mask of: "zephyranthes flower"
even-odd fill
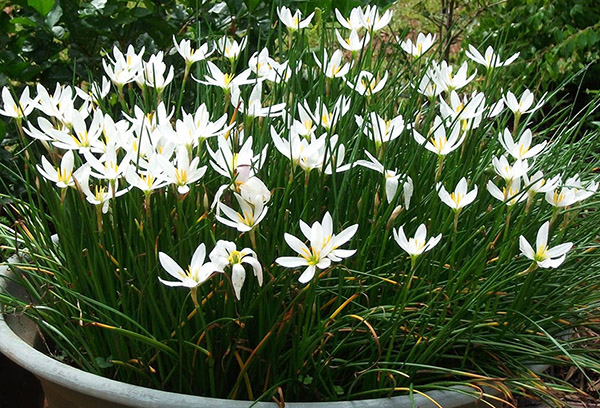
[[[302,20],[302,14],[298,9],[292,16],[291,10],[284,6],[282,6],[277,8],[277,13],[281,21],[287,28],[291,32],[308,27],[314,15],[314,12],[309,15],[306,19]]]
[[[438,183],[436,187],[439,189],[438,193],[439,197],[443,203],[447,205],[455,211],[459,211],[460,210],[467,205],[473,202],[476,197],[477,193],[477,187],[475,184],[474,189],[467,193],[467,180],[463,177],[459,182],[455,190],[450,195],[441,183]]]
[[[250,265],[253,269],[254,275],[256,276],[259,286],[262,286],[263,280],[263,270],[255,252],[248,247],[238,251],[234,242],[219,240],[213,250],[209,255],[211,262],[217,267],[219,272],[223,272],[227,266],[231,266],[231,281],[237,300],[241,299],[241,290],[245,281],[246,273],[242,263]]]
[[[520,53],[518,52],[514,54],[505,61],[501,62],[498,54],[496,54],[491,46],[488,46],[485,52],[485,56],[482,55],[476,48],[469,44],[469,50],[465,52],[466,56],[472,60],[480,64],[484,65],[487,69],[506,66],[512,63],[518,57]]]
[[[542,225],[538,231],[536,241],[536,249],[534,250],[522,234],[519,239],[520,249],[523,255],[532,260],[539,266],[543,268],[556,268],[564,262],[567,252],[572,248],[573,244],[569,242],[561,244],[553,248],[549,248],[548,244],[549,222],[547,221]]]
[[[215,272],[221,272],[215,263],[210,262],[204,263],[206,252],[205,246],[203,243],[198,246],[193,255],[189,266],[185,272],[169,255],[159,251],[159,260],[164,270],[178,281],[166,281],[159,277],[159,281],[165,285],[172,287],[182,286],[192,289],[204,282]]]
[[[307,283],[313,278],[317,269],[325,269],[329,267],[332,261],[337,262],[354,254],[357,250],[349,250],[337,249],[342,245],[349,241],[355,234],[358,228],[358,224],[355,224],[343,230],[337,235],[333,234],[333,222],[330,214],[326,211],[322,223],[315,221],[311,227],[310,227],[300,219],[300,228],[305,237],[310,240],[310,247],[304,244],[301,240],[290,234],[285,233],[284,238],[290,247],[300,255],[299,257],[278,257],[275,262],[282,266],[290,268],[295,268],[303,266],[307,266],[298,280],[302,283]]]
[[[424,35],[423,33],[419,33],[416,40],[414,44],[411,39],[407,39],[407,40],[400,43],[401,48],[406,52],[414,57],[419,57],[425,53],[431,48],[435,41],[436,36],[431,34]]]
[[[441,240],[442,234],[440,234],[427,240],[427,230],[425,224],[421,224],[416,231],[414,238],[407,239],[402,226],[399,227],[398,230],[393,230],[393,234],[394,238],[400,247],[409,254],[414,265],[415,260],[418,256],[434,247]]]

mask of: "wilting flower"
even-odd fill
[[[238,251],[235,243],[229,241],[219,240],[214,248],[209,255],[210,260],[217,268],[218,272],[223,272],[227,266],[231,266],[232,273],[231,280],[237,300],[241,299],[241,290],[245,281],[246,273],[242,264],[247,264],[252,267],[254,274],[257,279],[259,286],[262,286],[263,280],[263,270],[255,252],[248,247]]]
[[[399,173],[395,170],[386,170],[383,165],[373,156],[369,152],[365,150],[365,153],[370,160],[371,161],[363,160],[357,160],[355,164],[374,170],[384,175],[385,179],[385,191],[387,202],[390,203],[396,195],[400,179],[404,179],[403,191],[406,210],[409,208],[410,202],[414,189],[413,181],[409,176]]]
[[[400,247],[409,254],[414,263],[415,259],[420,255],[436,246],[441,239],[442,234],[440,234],[427,240],[427,230],[425,224],[421,224],[416,231],[414,238],[407,239],[402,226],[399,227],[398,230],[393,230],[393,234],[394,238]]]
[[[518,143],[515,143],[509,130],[505,128],[504,132],[499,134],[498,138],[499,138],[501,144],[507,152],[517,160],[522,160],[532,158],[539,154],[546,146],[546,141],[531,148],[532,137],[532,133],[530,129],[526,129],[523,133]]]
[[[428,51],[433,45],[437,36],[430,34],[424,35],[423,33],[419,33],[416,40],[414,44],[410,38],[400,43],[401,48],[406,52],[414,57],[419,57]]]
[[[335,31],[338,41],[343,48],[349,51],[354,52],[359,51],[369,43],[370,37],[368,33],[361,39],[358,35],[357,30],[352,30],[349,37],[345,38],[341,36],[337,29]]]
[[[428,140],[423,137],[420,133],[413,129],[413,136],[416,142],[424,146],[428,150],[440,156],[445,156],[459,147],[465,139],[465,133],[459,138],[461,131],[460,124],[456,124],[450,129],[450,137],[447,137],[447,130],[439,117],[434,118],[433,131],[433,136]]]
[[[501,62],[498,54],[496,54],[491,46],[488,46],[485,52],[485,55],[482,55],[476,48],[469,44],[469,50],[465,52],[466,56],[475,62],[485,66],[487,69],[506,66],[510,64],[517,59],[520,53],[518,52],[513,55],[503,62]]]
[[[477,193],[477,185],[474,186],[473,190],[467,193],[467,180],[463,177],[459,182],[455,190],[450,195],[441,183],[437,184],[436,188],[439,189],[438,193],[439,197],[443,203],[447,205],[455,211],[458,211],[475,200]]]
[[[291,10],[285,6],[277,7],[277,13],[281,21],[287,28],[291,32],[308,27],[314,15],[314,12],[309,15],[306,19],[302,20],[302,14],[299,9],[292,15]]]
[[[520,249],[523,255],[532,260],[539,266],[543,268],[556,268],[562,264],[566,257],[566,253],[572,248],[573,244],[569,242],[561,244],[550,249],[548,245],[549,222],[547,221],[542,225],[538,231],[536,241],[536,247],[535,251],[522,234],[519,239],[519,243]]]
[[[337,262],[354,254],[357,250],[344,250],[338,248],[350,240],[355,234],[358,228],[358,224],[352,225],[343,230],[338,235],[333,234],[333,222],[330,214],[326,211],[321,224],[316,220],[310,228],[304,221],[300,220],[300,228],[305,237],[310,241],[310,248],[299,239],[291,234],[285,233],[284,238],[290,247],[300,255],[299,257],[278,257],[275,262],[282,266],[290,268],[295,268],[303,266],[308,266],[301,275],[299,279],[300,283],[307,283],[313,278],[317,269],[325,269],[329,267],[332,261]]]
[[[313,56],[318,67],[322,70],[326,77],[330,78],[345,77],[349,70],[352,64],[342,64],[342,59],[343,55],[341,50],[336,50],[328,60],[328,56],[327,51],[324,47],[323,52],[323,58],[322,62],[318,59],[317,55],[313,52]]]
[[[17,104],[13,98],[10,91],[7,87],[3,87],[2,92],[2,97],[3,107],[0,111],[0,115],[20,119],[30,114],[35,107],[35,102],[30,97],[29,88],[25,86]]]
[[[512,92],[508,91],[506,95],[503,98],[506,105],[515,115],[520,115],[533,112],[540,108],[545,102],[544,98],[545,94],[542,97],[538,103],[532,108],[531,107],[534,101],[534,95],[530,90],[526,89],[521,96],[519,102],[516,97]]]
[[[376,81],[375,76],[371,73],[367,71],[361,71],[356,79],[353,83],[351,81],[345,80],[348,86],[353,89],[357,92],[362,95],[371,95],[376,93],[382,90],[387,80],[388,76],[388,72],[386,71],[380,81]]]
[[[167,286],[174,287],[180,286],[192,289],[206,281],[214,272],[222,272],[217,265],[211,262],[204,263],[206,252],[205,246],[202,242],[196,249],[193,255],[189,266],[185,272],[169,255],[159,251],[159,260],[161,265],[167,273],[174,277],[178,281],[168,281],[158,278],[160,282]]]

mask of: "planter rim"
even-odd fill
[[[240,408],[244,407],[271,408],[277,405],[273,402],[257,402],[204,397],[163,391],[121,382],[90,373],[61,362],[39,351],[16,334],[5,320],[4,305],[0,303],[0,352],[13,361],[33,374],[40,379],[80,393],[130,407],[149,408],[176,408],[189,407]],[[348,408],[352,407],[379,408],[401,408],[405,407],[436,408],[435,404],[421,395],[415,394],[411,397],[407,395],[383,398],[347,401],[319,402],[286,402],[284,406],[295,408],[307,407],[314,408]],[[433,400],[442,402],[445,408],[454,408],[472,406],[477,403],[478,398],[472,395],[473,387],[456,385],[451,387],[452,390],[436,390],[425,393]],[[0,265],[0,292],[6,292],[12,272],[7,264],[19,262],[17,256],[13,256]],[[502,395],[497,389],[485,386],[484,392],[496,396]]]

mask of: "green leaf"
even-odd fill
[[[27,4],[31,7],[38,11],[41,15],[45,16],[51,11],[54,6],[55,2],[55,0],[27,0]]]
[[[99,368],[109,368],[113,366],[112,359],[113,358],[112,355],[106,358],[100,357],[96,357],[95,360],[96,363]]]

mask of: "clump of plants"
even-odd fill
[[[509,402],[513,393],[537,393],[552,400],[552,383],[529,369],[532,363],[571,365],[598,371],[598,361],[584,349],[580,328],[590,325],[598,311],[597,270],[597,131],[580,132],[594,105],[574,113],[561,105],[540,111],[549,96],[533,94],[524,84],[504,83],[502,69],[518,58],[518,53],[470,46],[463,62],[437,61],[434,52],[439,40],[433,35],[380,40],[393,15],[369,6],[312,26],[313,18],[280,6],[271,36],[252,46],[245,37],[206,38],[195,43],[174,38],[175,55],[115,47],[104,60],[105,77],[85,88],[62,84],[14,93],[4,87],[2,115],[14,118],[29,166],[22,176],[29,193],[10,207],[15,228],[1,227],[14,252],[27,255],[27,263],[16,268],[17,280],[29,290],[33,303],[1,296],[10,309],[35,318],[57,357],[90,372],[132,383],[177,392],[233,399],[269,400],[275,395],[289,401],[329,401],[411,394],[466,385],[458,391],[480,396],[485,384],[501,389]]]

